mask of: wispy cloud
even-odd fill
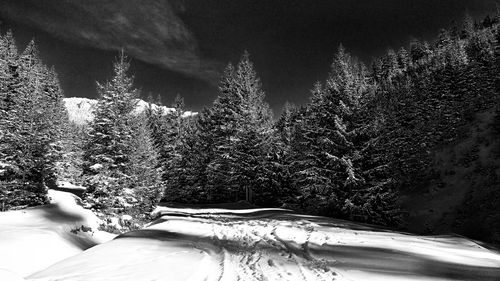
[[[174,9],[168,0],[67,0],[60,1],[41,0],[5,0],[0,2],[0,14],[13,20],[34,26],[62,39],[97,48],[108,50],[119,50],[123,48],[128,54],[137,59],[179,72],[209,81],[217,81],[218,67],[216,63],[202,60],[198,54],[198,48],[196,40],[191,32],[177,15]]]

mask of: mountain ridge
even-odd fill
[[[92,112],[95,105],[97,104],[98,100],[94,99],[78,97],[72,97],[68,98],[63,99],[68,115],[69,121],[75,124],[80,125],[85,125],[93,120],[93,114]],[[158,105],[149,103],[141,99],[136,99],[137,103],[136,107],[133,113],[135,114],[139,114],[145,111],[150,104],[154,109],[159,109],[163,110],[164,114],[173,113],[176,109],[165,106],[158,106]],[[186,117],[194,116],[198,114],[197,112],[189,111],[185,111],[181,116]]]

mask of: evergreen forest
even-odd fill
[[[370,62],[363,62],[340,44],[331,58],[323,58],[331,68],[324,81],[311,82],[310,101],[304,105],[285,104],[279,116],[273,116],[251,55],[245,52],[235,64],[229,63],[218,83],[218,98],[196,115],[187,115],[182,97],[178,96],[167,111],[159,98],[147,98],[149,106],[140,114],[134,110],[144,94],[135,86],[129,59],[123,52],[118,53],[107,81],[96,82],[99,98],[93,110],[93,119],[87,124],[76,124],[69,121],[63,93],[55,70],[41,61],[36,43],[32,40],[23,50],[19,49],[12,32],[3,32],[0,37],[0,211],[15,210],[49,203],[47,190],[65,182],[86,187],[82,195],[83,205],[106,221],[125,214],[134,218],[126,223],[129,229],[135,229],[150,221],[150,213],[158,204],[191,205],[235,204],[292,209],[300,213],[318,215],[426,234],[454,232],[500,245],[500,14],[476,20],[466,15],[462,23],[440,30],[437,38],[430,42],[413,38],[406,48],[391,50]],[[105,230],[118,231],[111,225],[101,225]]]

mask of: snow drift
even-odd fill
[[[160,217],[144,229],[123,234],[111,241],[94,247],[27,277],[28,280],[134,280],[358,280],[500,280],[500,254],[461,237],[450,236],[426,237],[394,232],[339,220],[320,217],[299,215],[286,210],[274,209],[237,210],[173,208],[161,207],[156,212]]]
[[[15,211],[0,213],[0,281],[14,280],[6,276],[25,276],[43,269],[52,264],[77,254],[95,245],[112,239],[114,235],[102,232],[97,230],[100,220],[91,212],[78,205],[79,198],[69,193],[59,191],[49,190],[49,196],[51,200],[51,204],[44,206]]]

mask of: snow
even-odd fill
[[[117,237],[97,230],[100,220],[90,211],[82,208],[80,199],[71,193],[49,190],[52,204],[23,210],[0,213],[0,281],[37,280],[43,281],[56,280],[110,280],[130,281],[151,280],[222,280],[406,280],[500,280],[500,253],[482,246],[470,240],[455,236],[420,236],[386,230],[345,221],[313,216],[300,215],[284,209],[246,209],[232,210],[220,208],[205,209],[158,207],[154,213],[159,218],[144,229],[126,233]],[[122,215],[122,221],[130,218],[126,215]]]
[[[97,104],[97,100],[85,98],[72,97],[70,98],[64,98],[65,106],[68,112],[69,118],[70,121],[76,124],[81,125],[89,123],[93,118],[93,110],[96,104]],[[133,112],[135,114],[139,114],[143,112],[147,109],[150,104],[149,103],[138,98],[136,107]],[[165,106],[158,106],[152,103],[151,105],[154,110],[159,109],[163,110],[163,114],[167,114],[176,110]],[[181,117],[188,117],[197,115],[199,113],[190,111],[185,111]]]
[[[63,98],[65,106],[68,112],[69,118],[70,121],[80,125],[85,124],[91,121],[93,117],[92,113],[93,107],[97,104],[97,100],[90,99],[86,98],[80,98],[74,97],[72,98]]]
[[[6,270],[0,268],[0,280],[5,281],[23,281],[26,280],[17,274],[10,271]]]
[[[86,187],[73,184],[69,182],[63,181],[58,181],[57,183],[57,187],[63,189],[68,190],[85,191],[86,189]]]
[[[187,208],[179,208],[173,207],[159,206],[151,213],[154,218],[159,216],[173,214],[224,214],[228,215],[233,214],[237,215],[242,214],[253,214],[261,212],[265,213],[280,212],[292,212],[289,210],[278,208],[270,208],[248,209],[238,209],[234,210],[219,208],[205,208],[201,209]]]
[[[103,167],[103,165],[98,163],[93,165],[92,165],[88,168],[91,169],[93,171],[98,171],[102,169]]]
[[[198,115],[198,112],[188,111],[184,111],[181,117],[184,118]]]
[[[125,281],[154,280],[366,280],[449,280],[454,277],[463,280],[500,280],[500,253],[487,249],[467,239],[454,236],[427,237],[389,231],[344,221],[312,216],[299,215],[283,209],[253,209],[241,210],[178,208],[160,207],[154,212],[161,217],[144,229],[123,234],[111,241],[94,247],[27,277],[27,280],[121,280]]]
[[[11,167],[12,165],[7,163],[1,162],[0,163],[0,168],[3,169]]]
[[[133,113],[138,115],[139,114],[145,111],[150,105],[154,111],[159,109],[163,110],[163,114],[171,113],[175,111],[175,109],[174,108],[170,108],[163,106],[159,106],[155,104],[150,104],[147,102],[140,99],[137,100],[136,108],[135,108]]]
[[[30,276],[28,280],[105,280],[109,281],[120,280],[217,280],[218,272],[210,272],[218,270],[218,265],[212,258],[210,253],[198,249],[189,243],[180,243],[176,241],[150,239],[146,238],[135,238],[133,239],[117,239],[105,244],[94,247],[75,257],[64,261],[39,273]]]
[[[128,215],[122,215],[121,218],[122,221],[131,221],[133,219],[132,216]]]
[[[26,276],[42,269],[56,262],[75,255],[92,246],[112,239],[114,235],[96,230],[100,221],[91,211],[83,209],[78,203],[79,198],[69,193],[52,190],[48,190],[51,201],[50,205],[43,206],[21,210],[0,213],[0,267],[4,275],[6,271],[21,276]],[[76,231],[82,229],[82,225],[85,230],[92,229],[92,231]],[[5,277],[0,280],[10,280]]]
[[[7,163],[1,162],[0,163],[0,176],[2,176],[6,173],[11,169],[15,169],[16,168],[12,165]]]

